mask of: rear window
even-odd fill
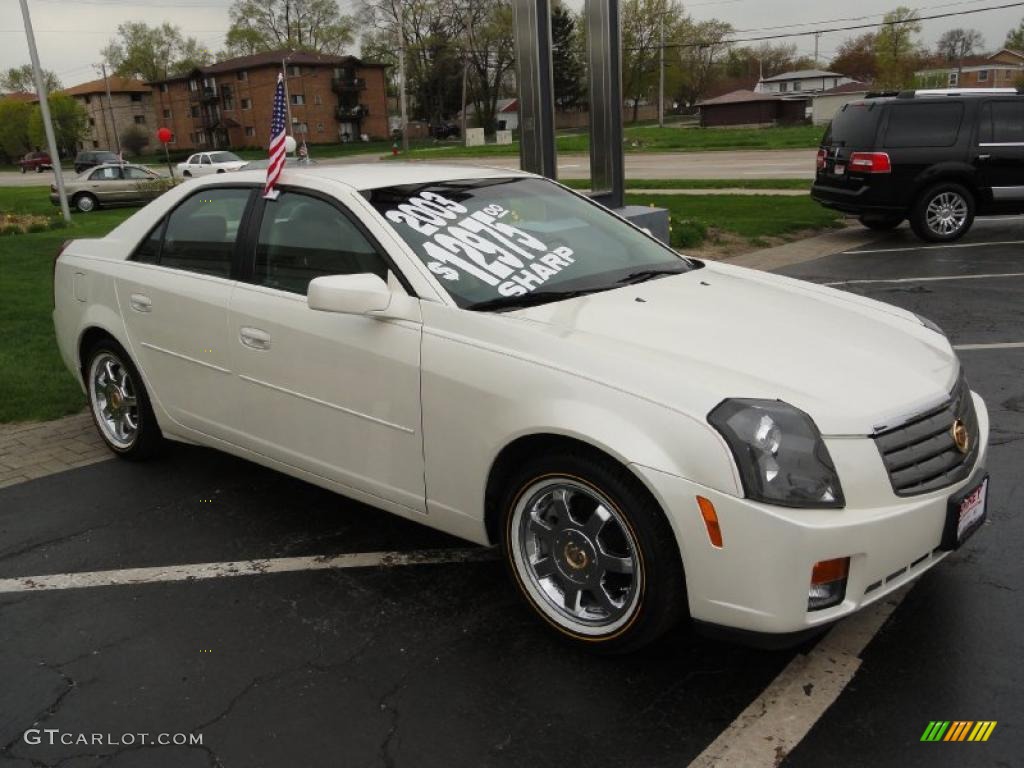
[[[881,111],[879,103],[863,102],[852,102],[844,106],[833,119],[826,133],[822,143],[829,146],[869,149],[873,148],[877,126]]]
[[[953,146],[957,141],[964,112],[964,104],[956,102],[946,103],[893,104],[890,108],[884,146],[888,148],[929,148]]]

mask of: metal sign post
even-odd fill
[[[520,118],[520,151],[521,169],[557,179],[557,164],[554,129],[554,107],[552,57],[552,44],[549,0],[513,0],[513,12],[519,112]]]
[[[622,208],[624,200],[624,167],[622,113],[621,56],[619,0],[585,0],[584,11],[589,75],[590,125],[590,161],[592,198],[609,207]]]

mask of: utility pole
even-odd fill
[[[286,135],[292,135],[292,116],[290,107],[291,107],[288,83],[287,61],[289,57],[285,56],[282,60],[282,69],[285,97],[287,121],[287,126]]]
[[[116,144],[118,156],[121,157],[121,147],[118,134],[113,110],[111,94],[105,62],[101,66],[104,80],[107,99],[107,104],[110,121]]]
[[[819,40],[821,32],[816,31],[814,34],[814,56],[815,66],[817,66],[819,61]]]
[[[48,97],[37,51],[27,0],[20,0],[26,35],[37,93],[49,152],[51,160],[62,213],[65,223],[71,224],[71,216],[66,193],[58,149],[55,138],[48,101]]]
[[[409,149],[407,112],[406,91],[405,56],[405,40],[402,4],[405,0],[397,0],[397,12],[396,16],[398,25],[399,45],[399,91],[400,113],[400,125],[402,136],[403,153],[408,153]]]
[[[659,128],[664,128],[664,74],[665,76],[664,63],[665,39],[664,34],[664,20],[666,11],[663,1],[660,15],[659,72],[658,122]]]

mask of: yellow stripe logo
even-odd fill
[[[956,742],[971,741],[982,742],[988,740],[995,728],[997,721],[930,721],[921,737],[921,741],[936,741]]]

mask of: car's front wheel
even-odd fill
[[[159,448],[163,439],[142,380],[137,370],[119,344],[109,339],[98,342],[86,353],[83,371],[93,420],[104,442],[117,455],[130,460],[141,460],[151,457]]]
[[[975,203],[973,195],[960,184],[950,182],[935,185],[926,190],[917,200],[910,217],[910,223],[916,235],[923,240],[934,242],[950,242],[959,239],[971,228],[975,214]]]
[[[90,194],[86,193],[81,193],[74,198],[74,205],[77,210],[84,213],[90,212],[94,210],[98,207],[98,202],[96,198]]]
[[[889,231],[897,228],[903,222],[905,217],[902,215],[878,215],[864,214],[858,219],[862,226],[877,231]]]
[[[505,561],[518,588],[534,612],[562,636],[605,653],[634,651],[656,639],[686,614],[685,580],[675,536],[657,503],[633,475],[612,460],[590,451],[559,451],[525,462],[508,481],[500,508],[503,513],[503,546]]]

